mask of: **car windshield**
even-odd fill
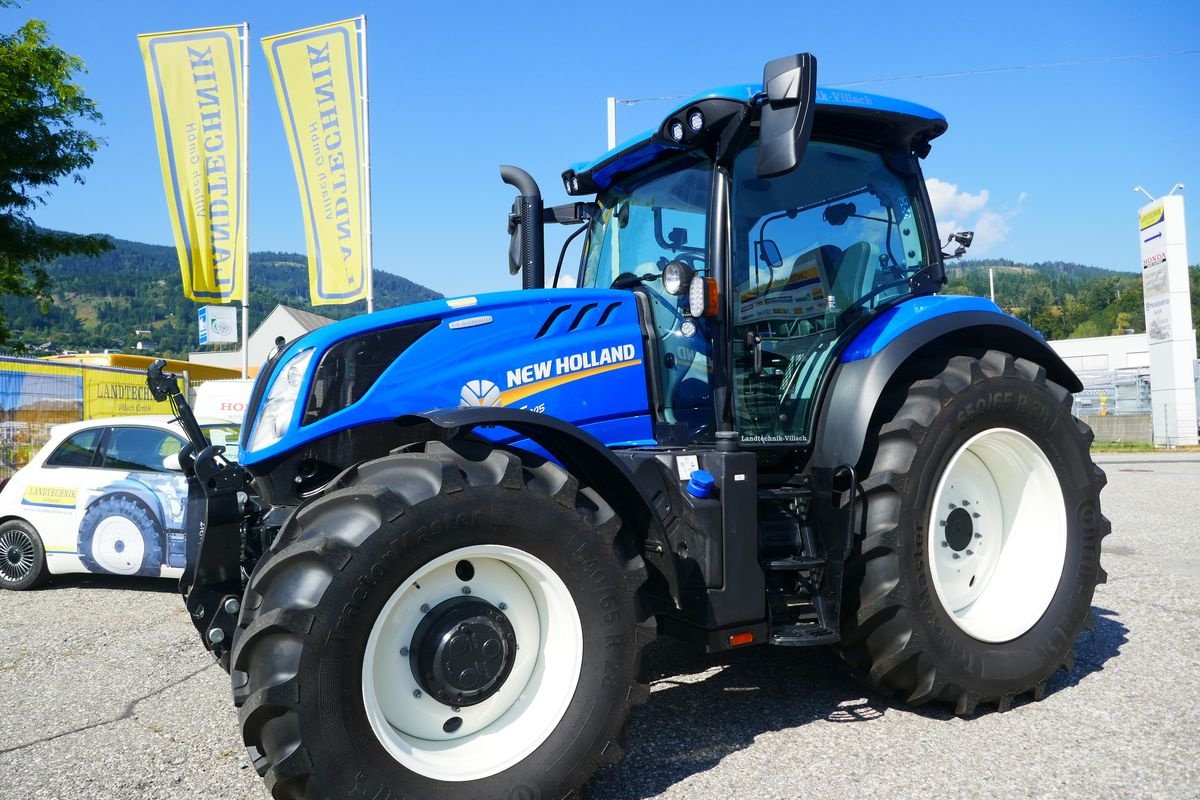
[[[240,426],[233,423],[202,425],[202,429],[207,439],[214,445],[224,446],[226,449],[224,455],[232,461],[238,462],[240,434]]]

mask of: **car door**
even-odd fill
[[[182,552],[183,517],[186,506],[186,482],[181,473],[168,467],[167,458],[178,452],[183,440],[169,431],[149,426],[114,426],[105,438],[100,454],[99,469],[93,471],[89,485],[83,488],[77,545],[83,565],[91,571],[124,575],[170,576],[178,572],[172,568]]]
[[[13,478],[14,482],[21,481],[24,485],[18,486],[20,513],[38,532],[43,542],[49,570],[53,573],[73,572],[82,570],[77,544],[78,512],[80,489],[93,484],[98,468],[99,454],[107,429],[103,425],[73,433],[60,443],[40,467],[19,471]]]

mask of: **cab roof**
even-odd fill
[[[813,138],[848,138],[869,141],[916,152],[922,157],[927,154],[929,141],[945,132],[949,125],[943,115],[927,107],[907,101],[860,92],[818,86],[816,90],[816,110]],[[563,174],[570,194],[581,194],[608,188],[617,178],[655,160],[663,152],[687,149],[663,140],[654,128],[643,132],[593,160],[572,164]],[[762,84],[740,84],[716,88],[692,97],[675,107],[665,118],[681,113],[691,106],[706,100],[719,99],[747,102],[762,92]],[[570,192],[571,179],[576,179],[580,191]]]

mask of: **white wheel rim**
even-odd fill
[[[965,633],[984,642],[997,643],[1013,640],[1031,629],[1045,613],[1059,585],[1065,560],[1067,532],[1065,503],[1056,472],[1043,451],[1026,434],[999,427],[979,433],[962,445],[950,460],[936,488],[931,512],[928,559],[935,589],[944,610]]]
[[[393,593],[373,625],[363,657],[363,696],[368,719],[379,741],[396,760],[409,769],[430,778],[448,781],[472,781],[496,774],[523,760],[547,739],[563,717],[576,689],[582,664],[583,636],[577,610],[565,583],[548,565],[526,552],[506,546],[482,545],[458,549],[423,565]],[[503,610],[516,634],[517,651],[513,668],[497,692],[482,702],[455,710],[422,691],[412,671],[408,649],[424,612],[445,601],[463,596],[465,586],[472,596]],[[454,571],[459,561],[470,561],[475,575],[465,582]],[[443,727],[449,718],[461,718],[461,727],[448,734]]]
[[[109,572],[121,575],[134,575],[141,569],[145,548],[141,531],[133,521],[123,516],[115,515],[102,519],[97,525],[92,536],[91,549],[92,557],[98,565]]]

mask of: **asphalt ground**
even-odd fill
[[[583,791],[588,800],[640,798],[1026,798],[1200,798],[1200,709],[1197,650],[1200,645],[1200,454],[1098,456],[1111,481],[1101,499],[1114,531],[1104,544],[1103,562],[1110,576],[1093,601],[1096,625],[1076,642],[1074,670],[1056,674],[1043,701],[959,720],[941,708],[908,708],[862,688],[841,671],[835,658],[824,650],[761,648],[709,657],[669,642],[654,643],[646,654],[653,681],[650,701],[632,713],[625,762],[599,772]],[[266,798],[241,745],[226,677],[201,649],[172,582],[80,576],[62,579],[29,593],[0,592],[0,798]]]

